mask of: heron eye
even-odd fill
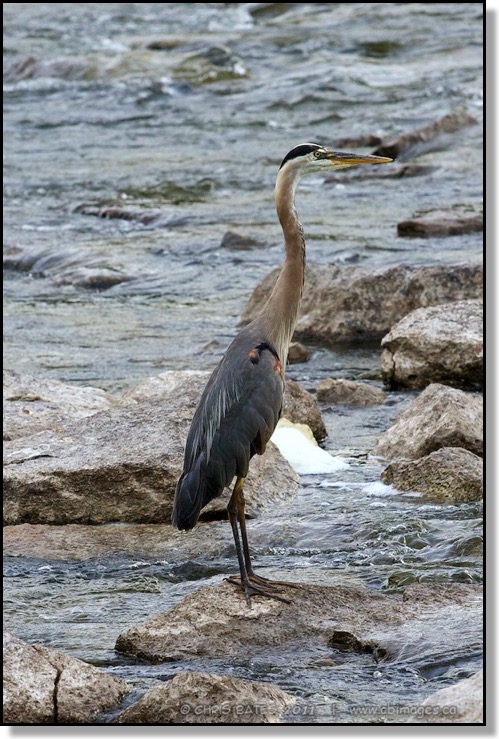
[[[321,158],[321,152],[319,150],[315,150],[313,153],[314,158],[318,159]]]

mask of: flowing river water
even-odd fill
[[[341,138],[374,135],[387,138],[426,124],[462,106],[480,122],[482,118],[482,4],[474,3],[153,4],[149,3],[5,3],[4,8],[4,363],[10,370],[121,392],[141,379],[169,369],[212,369],[235,333],[241,311],[254,286],[282,260],[282,238],[273,207],[273,187],[280,160],[293,145],[311,140],[333,147]],[[389,393],[386,405],[364,409],[323,409],[329,436],[324,447],[347,460],[349,467],[331,475],[304,476],[296,499],[250,523],[250,537],[260,566],[322,584],[346,582],[389,591],[415,581],[481,583],[481,507],[477,504],[429,505],[380,484],[381,465],[366,457],[377,437],[411,400],[411,393]],[[235,565],[229,525],[217,521],[198,528],[169,557],[143,540],[135,555],[5,558],[5,617],[17,636],[65,651],[135,681],[138,691],[188,665],[138,665],[113,652],[114,641],[121,630],[169,607],[201,584],[220,581]],[[418,209],[482,200],[481,128],[478,124],[439,140],[433,151],[411,153],[430,168],[424,176],[399,179],[345,176],[344,182],[307,178],[297,192],[297,210],[305,229],[309,262],[346,265],[451,264],[481,257],[481,234],[434,239],[398,238],[395,225]],[[196,662],[196,668],[271,681],[319,706],[313,722],[332,721],[328,705],[410,703],[477,670],[481,655],[467,643],[448,658],[444,635],[428,632],[439,648],[387,666],[376,666],[366,654],[340,661],[333,672],[313,656],[282,652],[250,655],[243,663]],[[380,384],[379,345],[313,347],[311,362],[290,367],[288,374],[310,390],[327,375]],[[220,246],[228,230],[254,240],[251,248],[233,249]],[[353,716],[340,709],[334,720],[349,723]]]

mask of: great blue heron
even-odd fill
[[[173,506],[172,523],[180,529],[191,529],[196,523],[202,509],[237,478],[227,508],[236,548],[241,577],[228,578],[243,587],[249,607],[252,596],[262,595],[286,601],[280,594],[283,583],[276,583],[255,574],[252,567],[246,531],[243,485],[248,472],[250,459],[256,454],[263,454],[281,414],[288,347],[295,327],[304,282],[305,246],[304,234],[294,206],[295,191],[300,177],[308,173],[323,173],[360,164],[378,164],[393,161],[385,157],[337,152],[313,143],[306,143],[295,147],[284,157],[278,172],[275,190],[275,204],[285,241],[285,261],[271,295],[250,323],[241,329],[209,379],[193,418],[186,444],[183,472],[177,484]]]

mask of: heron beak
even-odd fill
[[[363,155],[341,152],[332,151],[327,153],[327,157],[331,162],[332,165],[336,167],[347,167],[362,164],[379,164],[391,162],[394,159],[372,155]]]

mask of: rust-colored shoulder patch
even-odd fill
[[[277,374],[282,378],[284,378],[284,370],[283,366],[278,358],[275,358],[274,369]]]

